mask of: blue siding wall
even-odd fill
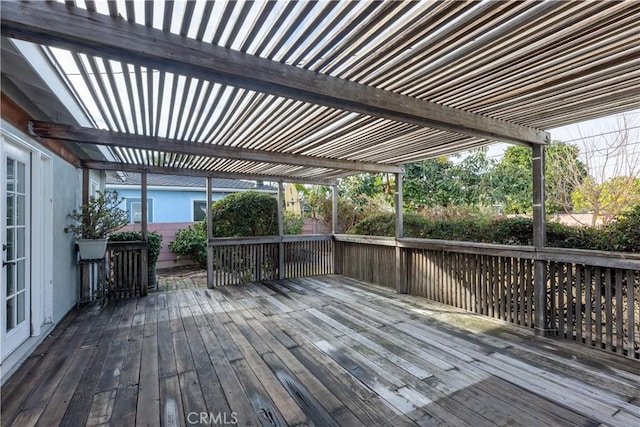
[[[193,200],[206,200],[206,191],[153,190],[151,188],[148,192],[148,198],[153,206],[149,211],[152,216],[149,222],[188,222],[192,221]],[[129,200],[129,203],[123,202],[120,207],[125,210],[133,198],[136,202],[140,200],[140,191],[128,189],[116,189],[119,196]],[[231,193],[222,193],[214,192],[211,197],[215,201]]]

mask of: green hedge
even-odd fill
[[[151,268],[156,265],[161,249],[161,243],[163,238],[159,233],[152,231],[148,233],[148,255],[149,267]],[[139,231],[126,231],[124,232],[119,232],[110,234],[109,239],[111,241],[142,241],[142,233]]]
[[[416,214],[407,213],[404,217],[404,235],[408,237],[518,245],[532,246],[533,221],[529,218],[470,219],[436,220]],[[629,252],[640,252],[640,206],[636,206],[605,227],[576,227],[553,222],[547,223],[547,246],[569,248]],[[348,230],[348,234],[386,236],[395,236],[395,215],[391,213],[382,213],[366,217]]]

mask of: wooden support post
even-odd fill
[[[339,234],[339,227],[338,220],[339,222],[338,213],[338,192],[337,185],[333,185],[332,188],[332,234]]]
[[[88,204],[89,200],[90,182],[90,169],[86,167],[82,169],[82,205]]]
[[[143,249],[141,259],[141,295],[146,296],[148,292],[148,272],[149,268],[148,261],[148,212],[147,189],[147,173],[143,172],[141,175],[141,228],[142,240],[146,245],[146,249]]]
[[[213,229],[212,206],[212,177],[206,177],[206,210],[207,232],[207,288],[214,289],[214,249],[211,245],[211,241],[213,238]]]
[[[146,242],[148,239],[148,213],[147,180],[147,173],[142,172],[141,175],[141,228],[142,240]]]
[[[533,237],[534,247],[538,250],[544,248],[546,243],[545,220],[545,195],[544,191],[545,187],[544,170],[545,169],[544,146],[536,143],[532,148],[533,190]],[[549,314],[547,304],[547,261],[536,259],[534,263],[534,281],[535,331],[537,335],[548,335],[555,326],[549,323]]]
[[[403,196],[402,181],[403,175],[398,173],[399,174],[395,174],[395,196],[396,230],[396,240],[401,238],[404,237],[403,218]],[[396,241],[396,269],[395,273],[396,281],[396,291],[401,294],[407,292],[406,285],[406,266],[403,260],[403,250],[398,246]]]
[[[338,222],[338,192],[337,185],[332,185],[332,233],[334,237],[333,264],[333,270],[334,274],[342,274],[343,270],[342,265],[342,257],[340,251],[340,243],[335,240],[335,235],[339,233]]]
[[[278,249],[279,256],[278,273],[278,277],[281,281],[285,276],[285,252],[284,243],[282,239],[284,235],[284,214],[283,210],[284,202],[284,195],[283,182],[279,180],[278,185],[278,201],[277,205],[278,225],[278,231],[280,239]]]

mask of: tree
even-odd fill
[[[489,173],[489,181],[491,189],[491,200],[501,205],[504,213],[513,213],[517,214],[531,212],[532,208],[532,152],[530,148],[518,146],[511,146],[506,149],[502,158]]]
[[[592,177],[588,177],[580,186],[575,189],[572,195],[572,199],[576,210],[587,210],[593,213],[591,225],[595,225],[598,218],[601,218],[603,224],[607,224],[622,212],[636,205],[640,205],[640,177],[626,176],[618,176],[611,178],[600,184],[595,181]]]
[[[575,185],[571,194],[572,202],[576,204],[575,208],[579,210],[584,209],[592,212],[591,225],[595,225],[599,218],[605,225],[619,214],[637,204],[640,197],[640,189],[638,183],[640,176],[640,149],[638,149],[638,126],[629,115],[622,115],[619,119],[616,129],[602,133],[594,137],[582,137],[584,148],[582,158],[584,162],[585,175],[589,177],[578,182],[575,175],[570,168],[565,168],[565,179]]]
[[[505,213],[512,213],[519,214],[532,212],[532,193],[533,189],[532,172],[532,151],[529,147],[511,146],[506,149],[503,157],[491,171],[489,180],[492,191],[491,199],[502,205]],[[546,147],[545,177],[546,213],[571,212],[572,208],[571,194],[576,187],[582,183],[586,174],[586,168],[579,158],[580,152],[577,146],[559,141],[554,141]]]
[[[442,157],[412,164],[405,166],[406,172],[404,183],[405,206],[410,209],[419,211],[425,208],[444,207],[460,207],[476,205],[489,206],[493,204],[493,200],[491,196],[491,187],[488,173],[494,165],[494,161],[488,159],[486,148],[481,148],[473,151],[461,161],[455,162],[448,158]]]

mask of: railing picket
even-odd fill
[[[612,303],[613,297],[613,281],[611,268],[607,267],[605,271],[605,330],[606,328],[605,345],[607,350],[611,351],[613,346],[613,307]]]
[[[583,318],[582,314],[583,308],[583,291],[584,287],[582,277],[583,279],[583,274],[584,266],[580,264],[575,264],[575,276],[576,290],[575,294],[576,298],[575,309],[575,337],[578,342],[581,343],[583,342]]]
[[[594,274],[595,284],[594,282],[595,298],[594,304],[595,318],[595,328],[596,348],[602,348],[603,339],[602,326],[602,312],[603,308],[602,299],[602,273],[600,267],[596,267]]]
[[[527,319],[526,326],[530,327],[530,328],[534,327],[534,323],[533,302],[534,297],[533,290],[534,292],[533,275],[533,260],[530,259],[526,260],[527,270],[526,274],[527,282],[526,280],[527,298]]]
[[[564,272],[565,264],[563,263],[558,263],[558,270],[557,268],[558,276],[558,313],[557,317],[558,321],[558,331],[561,336],[565,336],[565,320],[566,316],[565,303],[565,294],[566,290],[565,283],[565,276]]]
[[[593,324],[592,326],[593,318],[593,313],[595,309],[595,306],[593,302],[592,289],[592,271],[591,267],[586,267],[584,272],[585,274],[585,303],[586,307],[585,314],[585,324],[586,340],[586,344],[592,347],[594,343]]]
[[[627,288],[627,343],[628,341],[627,350],[627,356],[633,358],[637,358],[640,356],[640,352],[636,352],[636,338],[635,333],[636,321],[639,326],[640,324],[640,313],[638,313],[638,318],[634,318],[640,307],[636,306],[640,300],[639,292],[635,290],[640,290],[640,279],[637,287],[635,284],[635,279],[636,275],[633,270],[626,270]],[[640,274],[638,274],[639,280],[640,278]]]
[[[567,338],[575,339],[575,335],[574,333],[575,329],[574,320],[574,306],[573,291],[574,287],[573,282],[574,278],[573,269],[573,263],[567,263],[567,272],[566,276],[567,284],[567,317],[566,324],[567,334]]]
[[[615,312],[616,334],[616,346],[615,351],[622,354],[624,347],[623,343],[624,329],[623,302],[622,277],[624,273],[624,270],[615,270]]]

